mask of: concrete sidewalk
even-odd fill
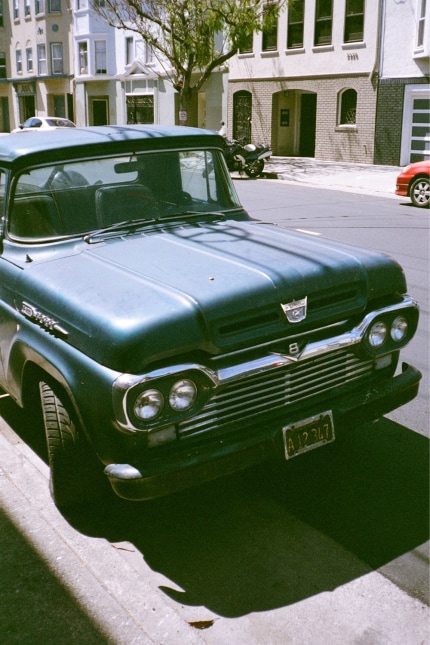
[[[322,188],[394,198],[398,200],[406,199],[395,195],[396,177],[402,172],[402,167],[350,163],[331,161],[321,161],[313,158],[295,157],[274,157],[269,159],[265,166],[264,177],[271,179],[278,179],[291,183],[309,185]]]

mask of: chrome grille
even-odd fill
[[[355,354],[338,351],[291,365],[274,368],[246,378],[240,379],[221,387],[199,414],[186,421],[179,424],[178,429],[180,438],[194,437],[203,433],[221,429],[231,423],[246,423],[259,413],[270,413],[285,408],[353,382],[366,379],[373,371],[373,361],[361,361]]]

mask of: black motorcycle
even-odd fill
[[[248,177],[253,178],[260,176],[264,170],[265,160],[271,156],[272,152],[269,147],[261,144],[247,144],[243,146],[236,140],[226,140],[224,151],[224,155],[228,168],[230,172],[237,171],[240,173],[244,171]]]

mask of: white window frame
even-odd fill
[[[94,62],[95,74],[107,74],[107,45],[106,40],[94,40]]]
[[[48,8],[49,6],[48,13],[61,13],[61,0],[48,0],[49,3]]]
[[[357,114],[358,92],[354,89],[356,88],[346,87],[339,92],[338,97],[337,128],[340,129],[346,128],[347,129],[356,128],[357,122]],[[354,116],[353,120],[343,120],[342,118],[344,110],[344,106],[343,103],[347,92],[355,92],[355,107],[349,109],[354,111]]]
[[[415,54],[426,53],[428,54],[430,47],[427,43],[429,38],[428,27],[429,19],[427,15],[429,11],[430,4],[430,0],[418,0],[417,5],[417,14],[416,23],[417,25]]]
[[[38,44],[37,47],[37,59],[38,75],[45,76],[48,74],[47,63],[46,44]]]
[[[0,74],[0,78],[7,78],[7,63],[6,52],[0,52],[0,69],[2,70],[2,74]]]
[[[126,36],[125,39],[125,63],[126,65],[130,65],[134,60],[134,38],[131,36]]]
[[[313,48],[322,47],[332,47],[333,43],[333,31],[334,13],[333,0],[331,0],[331,11],[330,15],[318,15],[319,7],[319,1],[323,0],[316,0],[315,5],[314,27],[313,44]],[[330,31],[329,40],[324,41],[320,35],[317,43],[317,35],[320,26],[325,24],[330,24]]]
[[[33,62],[33,50],[31,47],[27,47],[26,50],[26,60],[27,72],[32,72],[34,63]]]
[[[51,63],[51,71],[53,75],[58,75],[64,73],[64,65],[63,46],[61,42],[50,43]]]
[[[21,49],[17,49],[15,50],[16,64],[16,68],[17,74],[22,74],[23,70],[22,63],[22,51]]]
[[[154,61],[154,51],[151,45],[149,45],[146,41],[142,40],[137,40],[135,43],[135,53],[136,59],[147,65],[152,65]]]
[[[362,0],[362,12],[354,14],[351,10],[348,13],[348,0],[346,0],[345,7],[344,37],[343,40],[344,44],[350,44],[364,41],[364,37],[365,15],[366,6],[365,0]],[[346,39],[347,27],[350,21],[354,19],[354,17],[361,17],[362,27],[361,37],[352,38]]]
[[[88,66],[88,41],[82,41],[78,43],[78,67],[80,75],[86,75],[89,73]]]

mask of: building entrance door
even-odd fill
[[[304,93],[301,95],[300,114],[300,131],[299,152],[299,156],[308,157],[315,157],[316,118],[317,98],[317,94],[313,93]]]
[[[108,125],[108,98],[93,98],[91,102],[92,106],[92,125],[99,126],[104,125]]]

